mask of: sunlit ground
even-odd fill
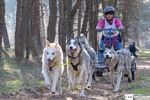
[[[16,63],[14,58],[9,58],[1,60],[0,65],[0,97],[9,95],[10,96],[14,96],[18,94],[27,95],[25,96],[31,98],[31,95],[34,95],[34,97],[38,97],[35,95],[39,94],[43,94],[43,96],[45,91],[43,88],[44,84],[44,80],[41,74],[41,66],[36,66],[31,63],[26,63],[28,64],[23,63],[19,64]],[[126,85],[121,87],[126,91],[123,93],[130,93],[144,95],[150,95],[150,61],[150,51],[148,50],[142,50],[137,54],[139,54],[140,60],[138,58],[137,63],[138,70],[136,73],[136,77],[137,77],[135,81],[129,84],[127,83],[124,84]],[[95,83],[95,84],[99,85],[94,91],[90,91],[89,95],[85,98],[87,98],[90,100],[108,100],[107,94],[111,99],[111,96],[115,95],[115,96],[119,94],[112,94],[111,89],[111,87],[108,81],[108,76],[104,78],[102,78],[102,81],[104,82]],[[71,93],[70,92],[66,92],[69,94],[64,94],[62,98],[62,100],[74,100],[74,98],[78,98],[77,94],[71,95]],[[40,97],[44,99],[49,98],[55,100],[59,99],[62,97],[60,96],[53,97],[49,95],[48,97]],[[64,88],[68,86],[65,84],[63,84]],[[68,80],[63,79],[66,83],[67,81]],[[102,86],[102,84],[105,84],[105,86]],[[96,87],[96,86],[97,85],[93,86]]]
[[[143,0],[144,3],[146,3],[150,2],[150,0]]]

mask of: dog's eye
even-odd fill
[[[54,52],[51,54],[54,55]]]
[[[76,45],[75,41],[74,44],[75,45]]]
[[[50,52],[47,52],[47,56],[49,53]]]

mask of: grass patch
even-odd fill
[[[130,89],[130,92],[136,95],[140,95],[138,94],[143,95],[150,95],[150,83],[148,82],[144,82],[146,81],[142,79],[142,82],[141,80],[137,82],[134,82],[128,85]]]
[[[15,93],[27,88],[31,88],[40,87],[44,85],[44,81],[45,80],[41,79],[41,67],[38,67],[41,65],[37,66],[33,65],[35,64],[29,63],[25,63],[17,64],[17,61],[16,63],[15,58],[1,58],[0,61],[0,93],[1,95],[6,94],[8,94]]]
[[[136,95],[140,95],[138,94],[143,95],[149,96],[150,94],[150,76],[149,72],[150,70],[145,70],[141,72],[139,78],[133,82],[129,84],[130,92]]]
[[[1,85],[0,90],[0,94],[8,94],[13,93],[20,90],[22,86],[23,82],[19,80],[12,80],[14,81],[9,81],[5,82],[2,84]]]
[[[12,81],[8,81],[2,84],[0,84],[0,94],[8,94],[18,92],[21,90],[25,89],[26,88],[32,88],[39,87],[45,84],[44,83],[42,80],[23,80],[25,81],[19,80],[10,80]]]
[[[135,94],[139,94],[149,96],[150,94],[150,89],[142,88],[144,89],[134,89],[133,92]]]
[[[150,58],[150,50],[143,50],[145,49],[141,50],[141,52],[139,52],[139,57],[144,58]]]

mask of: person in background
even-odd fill
[[[136,51],[140,51],[136,48],[135,43],[134,41],[133,43],[129,45],[129,49],[132,54],[136,57],[137,57],[136,52]]]

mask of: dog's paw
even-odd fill
[[[89,85],[88,84],[85,88],[85,89],[90,90],[91,90],[91,86]]]
[[[128,77],[128,82],[131,83],[133,81],[129,78]]]
[[[54,95],[56,93],[52,91],[50,91],[52,92],[50,93]]]
[[[91,87],[92,86],[88,86],[86,87],[90,89]]]
[[[81,89],[81,85],[80,84],[76,84],[75,87],[76,90],[80,90]]]
[[[115,84],[112,84],[113,89],[115,86]]]
[[[79,95],[82,97],[85,97],[86,95],[82,92],[81,91]]]
[[[118,90],[120,89],[116,88],[112,91],[114,92],[118,92]]]
[[[50,85],[49,84],[45,84],[45,88],[50,89]]]

